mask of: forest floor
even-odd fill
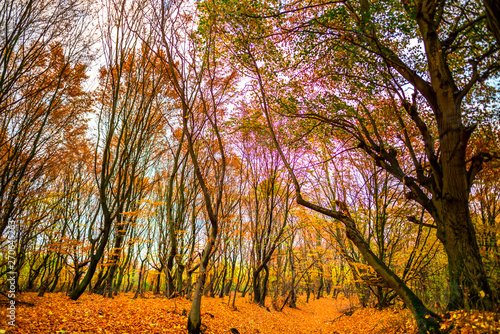
[[[23,293],[19,299],[35,306],[16,305],[16,327],[7,326],[7,309],[5,303],[0,307],[0,333],[130,333],[186,333],[186,324],[191,302],[182,298],[170,299],[146,294],[144,298],[133,299],[133,294],[122,294],[111,299],[96,295],[85,294],[77,301],[72,301],[63,293],[47,294],[41,299],[34,293]],[[296,309],[285,307],[281,313],[271,307],[263,308],[253,304],[248,297],[236,299],[236,310],[228,305],[228,298],[202,298],[202,327],[205,333],[334,333],[338,334],[381,333],[416,333],[415,324],[408,310],[395,309],[379,310],[371,308],[358,309],[353,302],[347,299],[323,298],[306,303],[300,298]],[[455,326],[452,333],[500,333],[499,314],[479,312],[468,313],[462,312],[447,313],[443,327]]]

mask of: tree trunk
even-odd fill
[[[243,299],[246,295],[246,294],[248,291],[249,284],[251,280],[251,270],[248,269],[247,277],[245,285],[243,288],[242,293],[242,297]]]
[[[162,269],[161,267],[157,275],[156,280],[154,291],[155,296],[160,294],[161,286],[161,277]]]
[[[221,287],[219,293],[219,298],[223,298],[224,296],[225,286],[226,282],[227,270],[227,265],[225,265],[223,269],[223,274],[222,281],[220,285]]]
[[[417,322],[420,334],[429,333],[440,333],[440,328],[439,323],[440,319],[438,315],[428,309],[423,303],[393,271],[378,257],[373,253],[357,228],[355,222],[350,216],[348,212],[342,212],[326,209],[304,200],[299,192],[297,195],[297,203],[341,221],[345,226],[347,238],[352,241],[368,264],[372,267],[391,289],[393,289],[400,297],[411,312]]]
[[[483,4],[484,4],[487,16],[488,22],[488,26],[494,35],[498,44],[500,44],[500,2],[497,0],[483,0]]]
[[[429,6],[425,5],[420,8],[416,18],[424,44],[430,76],[430,86],[422,85],[421,91],[434,111],[437,123],[441,155],[437,165],[433,154],[427,152],[433,165],[435,184],[433,188],[430,211],[438,227],[438,237],[443,244],[448,256],[451,294],[448,309],[462,308],[465,304],[464,298],[470,298],[471,306],[492,310],[492,295],[482,262],[469,210],[469,202],[470,188],[476,174],[482,169],[483,157],[475,156],[468,167],[467,146],[475,127],[465,127],[462,106],[462,101],[468,92],[465,88],[461,91],[457,85],[448,65],[434,20],[436,13],[436,3]],[[426,140],[426,145],[431,145],[430,140]]]
[[[388,266],[371,251],[369,247],[355,227],[353,219],[347,218],[344,220],[346,227],[346,235],[356,246],[367,262],[384,280],[403,300],[405,304],[411,311],[417,322],[420,334],[429,333],[439,333],[440,324],[438,323],[439,317],[428,309],[425,306],[422,302],[407,286]]]
[[[104,269],[99,272],[97,280],[91,291],[98,294],[102,294],[103,295],[105,291],[104,291],[106,287],[106,284],[104,284],[105,281],[110,269],[108,268],[105,272]]]
[[[176,281],[176,292],[177,294],[181,292],[183,289],[183,279],[182,279],[185,268],[185,265],[184,265],[178,261],[177,262]]]
[[[464,308],[466,306],[478,309],[492,310],[493,306],[491,302],[492,292],[488,283],[486,274],[484,269],[472,223],[470,219],[469,210],[467,204],[451,200],[443,200],[443,216],[446,217],[443,226],[438,229],[438,237],[443,244],[448,258],[448,266],[450,282],[450,294],[449,303],[447,307],[448,310],[456,310]]]
[[[217,236],[218,228],[217,224],[213,224],[210,230],[209,239],[206,245],[200,260],[199,275],[196,284],[192,304],[189,315],[188,320],[187,328],[189,333],[194,334],[199,334],[201,331],[201,305],[202,291],[206,278],[206,273],[207,267],[214,244]]]
[[[253,280],[252,284],[253,288],[253,302],[257,304],[260,304],[261,300],[261,290],[260,271],[255,271],[253,274]]]
[[[172,246],[171,251],[168,258],[166,268],[166,277],[167,285],[166,283],[167,298],[170,298],[175,297],[174,275],[172,274],[176,252],[176,246]]]
[[[114,290],[113,283],[115,276],[116,270],[118,269],[121,256],[121,247],[123,240],[124,240],[128,225],[127,223],[122,223],[122,219],[118,217],[117,224],[118,232],[115,241],[113,252],[114,253],[110,261],[112,264],[109,271],[107,281],[106,289],[108,293],[108,298],[113,298],[113,292]],[[127,210],[129,209],[127,205]]]
[[[320,299],[323,295],[324,282],[323,271],[323,266],[321,262],[319,265],[320,276],[319,279],[319,285],[316,297],[316,299]]]
[[[142,292],[142,286],[144,262],[146,261],[141,261],[140,271],[138,280],[138,284],[136,292],[134,295],[133,299],[137,299],[137,298]]]
[[[109,219],[105,219],[104,226],[103,234],[102,234],[99,246],[95,254],[92,254],[93,246],[91,250],[90,262],[89,267],[85,276],[80,284],[74,289],[70,295],[71,300],[77,300],[85,290],[91,281],[94,274],[96,270],[98,264],[104,252],[107,243],[111,226],[111,222]]]
[[[268,288],[269,268],[268,268],[267,264],[263,266],[264,272],[265,270],[265,275],[262,281],[262,291],[260,299],[259,304],[261,307],[265,307],[265,299],[267,295],[268,289]]]
[[[440,138],[442,185],[433,194],[432,203],[435,209],[431,211],[437,226],[437,236],[444,246],[448,259],[450,286],[449,311],[464,308],[467,299],[470,307],[488,310],[493,309],[492,294],[483,264],[469,210],[469,197],[472,178],[466,162],[467,154],[467,144],[472,131],[463,125],[460,101],[457,101],[451,84],[447,85],[438,80],[432,84],[439,97],[436,102],[440,111],[437,118]],[[426,47],[430,50],[438,47],[429,42]],[[439,72],[445,71],[439,68],[434,71]]]

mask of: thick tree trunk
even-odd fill
[[[187,329],[190,334],[197,334],[201,333],[201,303],[202,293],[201,293],[206,277],[206,272],[201,273],[201,272],[206,270],[205,266],[201,265],[200,266],[200,274],[195,286],[194,295],[191,308],[188,319],[188,324]]]
[[[265,299],[267,295],[268,289],[269,269],[267,265],[267,264],[263,266],[265,273],[264,277],[262,281],[262,289],[261,296],[259,302],[259,306],[264,307],[265,307]]]
[[[183,274],[185,269],[185,265],[184,265],[178,261],[177,262],[176,281],[176,293],[179,294],[183,289]]]
[[[494,35],[498,44],[500,44],[500,2],[497,0],[483,0],[483,2],[487,16],[488,22],[488,26],[491,31]]]
[[[440,109],[445,111],[438,119],[442,157],[442,190],[434,192],[433,203],[436,208],[435,220],[438,227],[437,236],[443,244],[448,257],[450,285],[450,295],[448,309],[454,310],[463,308],[467,300],[469,307],[492,310],[492,295],[479,251],[475,230],[471,220],[469,204],[470,179],[466,164],[466,149],[470,131],[464,127],[460,119],[456,117],[449,120],[444,118],[461,114],[459,104],[455,102],[455,98],[449,87],[440,91],[442,96],[448,97],[448,99],[442,98],[438,100]]]
[[[492,301],[492,294],[483,265],[479,250],[473,225],[470,219],[469,209],[466,203],[454,200],[442,200],[443,214],[445,219],[438,231],[438,237],[443,244],[448,258],[448,266],[450,282],[450,294],[449,303],[447,307],[448,310],[456,310],[464,308],[466,306],[477,309],[491,310],[493,308]]]
[[[172,246],[171,251],[168,258],[166,268],[166,277],[167,285],[166,283],[167,298],[171,298],[175,297],[175,291],[174,276],[172,272],[173,271],[174,261],[176,253],[176,246]]]
[[[253,302],[257,304],[260,304],[261,300],[261,288],[260,271],[254,271],[253,276],[252,286],[253,288]]]
[[[473,160],[468,170],[467,146],[474,128],[465,126],[461,103],[468,91],[466,87],[461,91],[457,85],[448,65],[434,20],[436,13],[436,5],[429,1],[429,6],[423,5],[416,18],[424,43],[430,75],[430,85],[421,91],[431,106],[436,117],[441,155],[439,161],[435,161],[434,154],[427,152],[433,165],[434,183],[431,202],[435,207],[430,209],[438,227],[438,237],[444,246],[448,256],[451,294],[448,308],[453,309],[462,308],[465,304],[465,298],[470,298],[471,306],[486,309],[492,309],[492,298],[490,289],[482,262],[468,206],[471,185],[477,172],[482,168],[483,158]],[[430,146],[432,142],[426,138],[426,146]],[[471,78],[471,84],[475,83]]]

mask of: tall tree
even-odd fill
[[[196,23],[198,12],[191,2],[165,2],[153,3],[152,12],[153,21],[151,27],[157,37],[159,54],[168,73],[168,79],[174,91],[184,135],[191,164],[202,194],[209,223],[208,235],[199,263],[199,273],[194,291],[192,304],[188,319],[188,332],[199,333],[201,329],[201,305],[202,291],[206,278],[208,266],[218,235],[224,197],[224,184],[226,180],[226,150],[221,125],[224,119],[226,99],[228,91],[234,79],[234,75],[221,67],[221,59],[217,59],[214,38],[214,28],[218,18],[214,15],[204,16],[205,24],[196,32]],[[201,165],[199,147],[206,152],[207,161]]]
[[[70,135],[72,131],[82,127],[84,113],[88,112],[88,99],[82,88],[86,70],[88,39],[83,33],[89,18],[89,12],[83,2],[73,1],[68,2],[62,1],[32,0],[27,1],[7,0],[0,4],[0,25],[4,28],[0,38],[0,210],[1,214],[0,231],[1,236],[9,221],[21,215],[27,201],[39,191],[44,172],[56,163],[57,150],[64,143],[63,134]]]
[[[136,28],[140,24],[139,17],[140,12],[136,5],[123,0],[107,2],[105,14],[106,24],[103,28],[103,42],[107,65],[101,69],[100,105],[98,128],[98,137],[95,153],[95,173],[99,191],[100,212],[102,212],[102,221],[95,218],[89,228],[89,239],[91,243],[90,262],[86,275],[71,294],[73,300],[78,299],[88,286],[105,251],[112,228],[116,227],[117,235],[116,243],[120,246],[129,224],[124,215],[130,209],[136,209],[138,198],[141,194],[145,175],[154,156],[156,148],[154,144],[162,125],[157,96],[160,88],[165,79],[158,70],[159,59],[146,43],[140,43],[128,21],[134,22]],[[115,262],[107,274],[113,276],[117,267]],[[112,261],[118,261],[119,252]],[[101,227],[95,226],[98,221]]]
[[[435,220],[439,238],[448,256],[450,284],[449,310],[463,307],[466,297],[475,308],[492,309],[494,300],[482,262],[469,210],[469,194],[476,175],[493,155],[487,151],[471,152],[469,140],[478,123],[488,121],[489,104],[495,94],[494,81],[500,68],[498,60],[500,47],[487,27],[487,20],[481,3],[477,0],[464,3],[449,1],[434,2],[426,0],[370,2],[364,1],[319,2],[313,6],[301,1],[290,4],[265,3],[236,8],[244,16],[262,22],[267,19],[279,28],[266,33],[277,42],[267,45],[268,54],[280,68],[286,69],[290,61],[285,52],[301,59],[287,72],[289,93],[280,103],[279,112],[295,118],[308,119],[334,129],[344,131],[346,143],[365,151],[378,165],[386,170],[407,188],[407,196],[420,204]],[[387,124],[390,120],[400,135],[387,136]],[[287,49],[279,46],[293,45]]]

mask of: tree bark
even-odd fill
[[[80,284],[71,292],[70,297],[73,300],[77,300],[85,290],[91,281],[94,274],[96,270],[98,264],[104,252],[106,244],[107,244],[110,230],[111,226],[111,221],[105,220],[104,224],[104,228],[98,248],[95,254],[91,254],[89,267],[86,274]]]
[[[483,0],[483,4],[484,4],[487,16],[488,22],[488,26],[491,31],[494,35],[498,44],[500,45],[500,3],[498,0]]]

